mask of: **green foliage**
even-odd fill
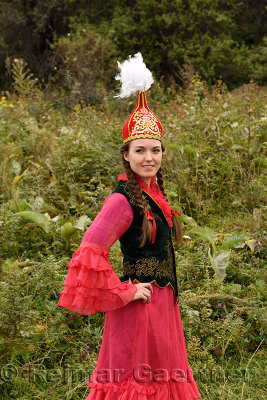
[[[17,93],[22,96],[22,97],[31,95],[33,89],[37,82],[36,78],[34,79],[32,74],[27,67],[27,63],[22,59],[17,59],[15,58],[12,65],[12,75],[14,83],[14,88]]]
[[[266,66],[267,60],[267,37],[266,35],[263,39],[262,43],[257,46],[253,51],[251,55],[251,62],[253,66],[253,71],[251,75],[254,79],[261,83],[261,84],[266,85],[267,79],[267,74],[265,66]]]
[[[98,104],[102,102],[105,95],[105,91],[110,85],[116,72],[115,69],[114,59],[116,55],[116,48],[112,40],[97,33],[91,25],[76,26],[75,33],[68,33],[67,37],[62,37],[53,45],[54,53],[59,69],[56,65],[54,69],[56,73],[53,79],[66,90],[65,97],[65,104],[81,102],[85,102],[91,104]]]
[[[13,57],[20,58],[26,60],[34,74],[39,78],[46,77],[51,68],[51,63],[53,66],[53,58],[50,49],[50,43],[58,36],[66,34],[68,30],[69,15],[73,12],[73,0],[51,0],[44,2],[40,0],[23,2],[16,0],[0,0],[0,23],[1,27],[0,42],[0,80],[1,86],[7,89],[7,83],[11,81],[10,76],[11,74],[10,67]],[[5,75],[5,63],[8,68],[8,75]]]
[[[225,250],[232,248],[242,247],[244,246],[244,242],[247,238],[246,234],[239,232],[234,232],[230,234],[224,239],[224,240],[222,244],[222,248]]]
[[[15,214],[23,218],[31,220],[33,222],[42,228],[46,233],[49,231],[50,219],[48,215],[45,215],[36,211],[22,211]]]
[[[210,247],[208,247],[208,255],[212,266],[215,272],[216,277],[222,282],[226,275],[226,270],[229,265],[230,261],[231,253],[230,248],[243,248],[246,244],[253,253],[260,243],[256,240],[250,239],[249,240],[247,235],[239,232],[234,232],[228,235],[224,240],[221,246],[221,250],[219,250],[215,243],[215,232],[211,228],[207,227],[195,227],[197,228],[191,229],[190,233],[198,235],[202,238],[210,243],[212,247],[212,255],[210,251]]]
[[[98,108],[81,102],[67,108],[62,107],[62,95],[47,89],[34,88],[32,92],[16,93],[3,96],[0,102],[0,140],[2,151],[0,155],[0,262],[0,300],[1,366],[12,364],[17,370],[17,375],[13,380],[6,379],[2,367],[0,383],[2,399],[77,399],[84,396],[87,388],[85,383],[93,370],[101,343],[104,315],[100,313],[90,317],[82,316],[56,306],[67,271],[67,264],[80,242],[84,231],[95,217],[103,202],[116,185],[116,176],[121,171],[119,149],[121,142],[121,128],[135,104],[135,97],[124,101],[106,97]],[[165,91],[156,83],[148,97],[149,105],[162,122],[165,134],[163,164],[165,187],[170,203],[182,212],[181,220],[184,232],[183,242],[175,247],[179,285],[179,302],[189,358],[202,397],[208,400],[264,399],[264,363],[263,340],[266,329],[264,268],[266,256],[265,175],[264,155],[266,142],[266,93],[252,82],[233,92],[229,92],[220,80],[210,89],[200,75],[185,68],[184,73],[186,85],[183,91],[175,92],[173,87]],[[115,243],[110,252],[111,265],[119,276],[123,270],[119,244]]]
[[[114,84],[110,77],[118,59],[122,60],[130,54],[140,51],[157,79],[167,84],[182,83],[181,70],[190,66],[197,71],[211,84],[221,76],[226,84],[231,88],[243,84],[253,77],[261,84],[266,83],[266,8],[265,1],[231,0],[222,1],[216,0],[130,0],[123,2],[116,0],[95,1],[77,0],[56,0],[27,2],[0,0],[0,24],[2,28],[0,36],[0,85],[7,90],[12,81],[11,67],[13,58],[22,58],[26,60],[35,76],[54,85],[56,73],[63,62],[66,74],[60,76],[59,89],[63,84],[69,93],[71,99],[85,99],[87,103],[102,102],[102,86]]]
[[[120,58],[123,59],[137,51],[141,51],[147,63],[157,78],[169,83],[175,80],[181,84],[179,69],[187,65],[192,65],[210,84],[220,77],[231,87],[236,86],[248,81],[253,75],[254,68],[251,58],[255,46],[261,49],[261,42],[264,32],[264,18],[265,12],[262,0],[261,12],[258,16],[258,28],[252,23],[250,12],[257,13],[257,8],[251,3],[228,0],[224,2],[208,0],[174,1],[138,0],[129,3],[125,6],[114,4],[112,16],[108,15],[107,19],[100,18],[98,23],[100,32],[112,38],[120,51]],[[249,41],[247,32],[248,26],[255,31],[251,32]],[[87,18],[92,24],[94,20],[88,12]],[[259,64],[264,68],[262,63],[259,59]]]

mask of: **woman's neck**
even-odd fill
[[[135,174],[136,179],[140,187],[146,190],[158,190],[158,188],[155,177],[149,178],[149,182],[147,182],[140,177],[139,175]],[[121,180],[127,181],[128,179],[126,173],[121,173],[117,178],[118,181]]]
[[[143,179],[145,178],[140,178],[141,180],[147,184],[148,188],[150,188],[151,178],[147,178]]]
[[[149,178],[143,178],[136,174],[135,175],[138,183],[141,187],[149,189],[153,186],[155,181],[155,177]]]

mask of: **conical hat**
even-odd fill
[[[126,143],[132,140],[142,138],[150,138],[160,140],[162,139],[162,125],[158,119],[147,106],[146,93],[138,91],[137,104],[136,108],[131,114],[127,120],[123,127],[123,143]]]
[[[141,53],[137,53],[133,57],[129,56],[129,58],[122,63],[118,62],[120,72],[115,78],[121,82],[121,93],[117,96],[122,98],[127,97],[132,94],[138,92],[137,101],[137,105],[136,107],[127,120],[123,127],[123,143],[126,143],[132,140],[142,138],[148,138],[162,140],[162,126],[158,119],[148,107],[146,97],[146,92],[150,87],[153,82],[152,72],[147,68],[144,62]]]

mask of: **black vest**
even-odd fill
[[[172,240],[172,236],[174,233],[174,228],[170,228],[166,218],[163,212],[157,203],[144,191],[142,192],[149,202],[156,223],[157,229],[156,236],[154,244],[146,243],[141,249],[139,246],[139,239],[142,232],[143,212],[137,205],[135,198],[130,189],[126,181],[120,180],[117,187],[113,193],[121,193],[127,198],[133,210],[133,219],[131,225],[123,235],[119,238],[123,257],[123,268],[124,266],[123,276],[119,278],[122,282],[127,281],[131,278],[132,282],[154,282],[157,286],[162,287],[171,286],[178,300],[178,288],[176,272],[175,255]]]

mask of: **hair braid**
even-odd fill
[[[129,162],[125,160],[123,156],[123,152],[129,150],[129,142],[121,146],[120,151],[122,155],[122,161],[128,180],[128,184],[134,196],[138,206],[144,211],[147,211],[151,209],[148,201],[143,195],[142,190],[137,182],[135,174],[131,168]],[[151,242],[152,237],[153,227],[152,223],[147,219],[147,215],[144,214],[142,226],[142,233],[140,238],[140,247],[143,247],[147,241]]]
[[[163,178],[162,171],[161,167],[158,171],[156,177],[157,175],[157,183],[160,189],[167,201],[168,201],[166,191],[165,193]]]
[[[182,227],[180,223],[176,217],[174,216],[176,215],[172,215],[172,220],[175,232],[175,241],[176,243],[180,243],[182,242],[183,234]],[[162,169],[160,168],[157,173],[157,183],[159,187],[159,188],[167,201],[168,201],[166,191],[165,193],[163,177],[162,173]]]

